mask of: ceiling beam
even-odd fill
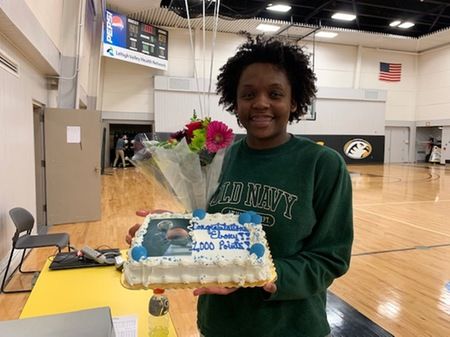
[[[331,0],[329,1],[325,1],[323,4],[316,8],[311,12],[309,14],[306,18],[305,16],[305,23],[306,23],[313,17],[320,12],[323,8],[327,6],[335,0]]]
[[[360,25],[359,21],[358,12],[356,5],[355,0],[352,0],[352,3],[354,15],[356,15],[356,22],[358,29],[360,29]]]
[[[436,17],[431,26],[430,26],[428,31],[431,32],[434,27],[438,21],[442,14],[446,9],[449,6],[447,5],[443,5],[441,9],[438,16]]]
[[[382,9],[393,10],[400,12],[404,12],[429,16],[437,16],[440,15],[432,11],[437,9],[436,8],[432,10],[424,11],[415,10],[403,7],[397,7],[382,5],[378,5],[361,1],[357,3],[361,6],[364,6]],[[431,3],[441,5],[448,5],[448,2],[447,4],[435,1],[427,1],[427,3]],[[351,3],[355,0],[339,0],[342,2],[347,3]],[[441,17],[448,18],[450,18],[450,16],[448,15],[441,15]]]

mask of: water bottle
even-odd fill
[[[149,305],[148,309],[149,313],[148,325],[149,337],[167,337],[169,334],[169,303],[168,299],[164,293],[164,289],[154,289],[152,297],[150,298]]]

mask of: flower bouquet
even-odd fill
[[[226,150],[233,140],[234,136],[231,129],[221,121],[214,121],[209,118],[199,119],[194,112],[190,122],[186,124],[184,129],[170,135],[169,139],[161,142],[149,139],[145,134],[138,134],[134,142],[135,152],[132,161],[144,174],[167,184],[188,212],[198,208],[206,208],[207,203],[217,188]]]

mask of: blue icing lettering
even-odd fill
[[[193,225],[193,230],[205,230],[209,231],[214,230],[238,231],[249,231],[244,226],[237,224],[230,224],[222,223],[207,225],[209,224],[201,224],[197,223]]]
[[[250,233],[248,232],[233,232],[231,233],[227,231],[213,230],[209,231],[208,232],[208,233],[211,239],[236,239],[234,240],[242,239],[246,237],[249,237]]]
[[[194,241],[191,250],[194,251],[198,252],[205,251],[210,251],[215,249],[215,246],[213,242],[200,242]]]
[[[248,232],[241,232],[239,233],[238,233],[240,237],[239,239],[242,240],[249,239],[250,237],[250,233]]]
[[[246,249],[241,242],[235,241],[224,240],[220,240],[219,245],[219,249],[222,250],[244,250]]]

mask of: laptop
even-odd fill
[[[56,254],[51,263],[49,267],[50,270],[59,270],[79,268],[96,267],[109,266],[112,264],[102,264],[95,261],[84,256],[79,258],[76,251],[74,252],[60,252]],[[100,253],[104,254],[108,258],[113,258],[120,255],[120,250],[117,248],[113,248],[111,249],[97,249]]]
[[[95,308],[59,314],[54,314],[0,322],[0,336],[10,336],[21,337],[25,336],[42,337],[53,337],[57,336],[72,337],[112,337],[116,336],[111,315],[110,307]]]

